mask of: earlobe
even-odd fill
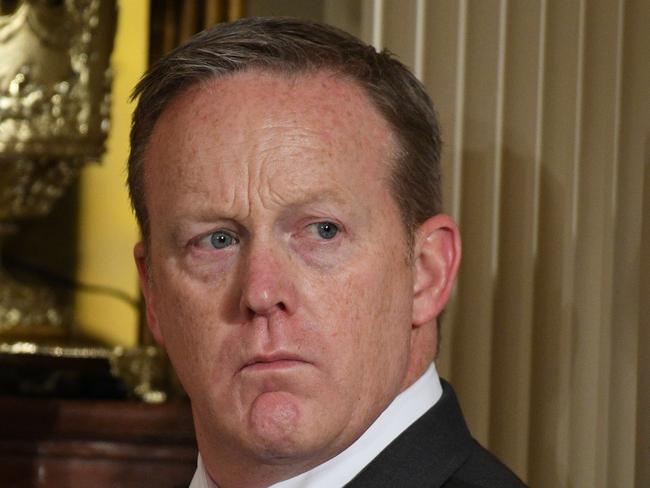
[[[156,342],[162,346],[164,345],[164,340],[158,324],[154,309],[154,299],[152,291],[152,285],[150,275],[149,265],[147,261],[147,250],[144,242],[140,241],[134,246],[134,258],[138,271],[140,287],[145,300],[146,320],[148,326]]]
[[[419,228],[416,235],[414,262],[415,279],[414,283],[413,324],[416,328],[430,322],[437,317],[444,308],[452,291],[460,262],[461,250],[460,236],[458,228],[452,218],[443,214],[439,214],[426,220]]]

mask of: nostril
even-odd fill
[[[259,315],[267,315],[272,314],[274,310],[278,311],[286,312],[288,309],[284,302],[279,302],[269,306],[259,306],[261,307],[247,306],[246,309],[248,314],[252,317]]]

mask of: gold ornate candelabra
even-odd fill
[[[21,220],[46,215],[76,176],[84,162],[99,159],[103,151],[109,125],[111,74],[109,64],[116,24],[116,0],[27,0],[2,4],[0,0],[0,243],[13,233]],[[0,258],[0,336],[27,338],[34,340],[66,337],[71,323],[68,311],[58,305],[51,290],[17,282],[4,270]]]

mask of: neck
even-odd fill
[[[427,369],[434,359],[437,348],[437,326],[435,320],[433,322],[419,327],[413,330],[411,337],[411,344],[409,365],[401,388],[400,393],[405,390],[415,382]]]

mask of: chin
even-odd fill
[[[314,413],[306,413],[303,406],[291,395],[285,392],[276,392],[261,394],[255,401],[251,408],[249,416],[249,427],[255,441],[255,450],[258,457],[269,463],[281,463],[285,460],[294,462],[302,458],[307,459],[312,459],[329,444],[321,439],[313,437],[316,432],[322,431],[323,427],[313,420],[320,417]],[[313,425],[308,425],[304,419],[312,419]]]

